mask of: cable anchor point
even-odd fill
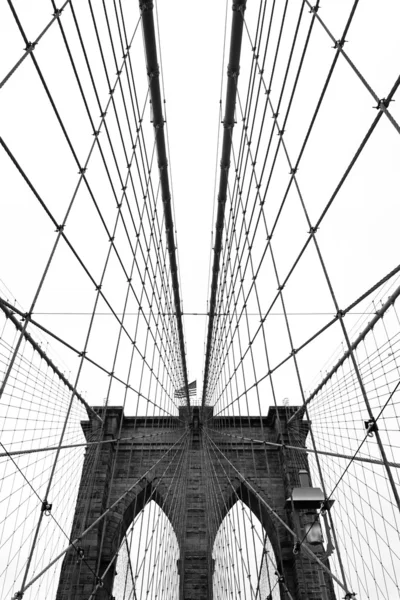
[[[331,47],[334,49],[343,48],[343,47],[347,40],[341,39],[337,40],[336,39],[334,46]]]
[[[293,549],[293,553],[294,555],[298,555],[300,551],[301,547],[301,542],[298,540],[297,540],[294,545]]]
[[[375,432],[376,434],[378,430],[378,426],[375,420],[376,419],[371,418],[368,420],[363,422],[366,430],[369,437],[373,437]]]
[[[25,46],[25,51],[29,53],[32,53],[34,51],[36,44],[36,42],[28,42],[26,48]]]
[[[80,546],[77,546],[76,549],[77,554],[78,558],[78,562],[84,559],[85,557],[84,549]]]
[[[391,99],[382,98],[378,100],[378,104],[372,108],[374,108],[382,111],[388,108],[390,102],[392,102],[395,100]]]
[[[278,579],[278,583],[282,584],[284,583],[284,579],[283,575],[282,575],[277,571],[275,571],[275,575],[276,575]]]
[[[46,501],[43,501],[42,504],[41,508],[41,512],[44,513],[45,516],[50,516],[52,508],[52,504]]]

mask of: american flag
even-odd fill
[[[176,389],[174,394],[174,398],[181,401],[185,399],[186,399],[186,388],[184,385],[182,388]],[[188,385],[189,398],[192,397],[196,396],[197,390],[197,380],[195,380]]]

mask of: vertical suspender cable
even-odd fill
[[[145,50],[147,73],[149,80],[150,95],[153,113],[153,121],[160,180],[160,185],[164,210],[167,243],[169,255],[178,332],[184,382],[188,409],[190,407],[188,380],[183,330],[181,305],[175,242],[174,235],[174,226],[172,214],[171,196],[168,172],[168,164],[164,131],[164,119],[159,78],[160,72],[158,63],[153,11],[153,1],[147,1],[139,0],[142,19],[142,26]]]
[[[211,356],[213,328],[216,305],[218,278],[220,267],[220,256],[222,248],[222,238],[223,234],[225,210],[232,143],[232,133],[235,121],[235,111],[238,75],[239,76],[243,26],[244,22],[243,14],[245,10],[247,0],[235,0],[232,7],[233,13],[232,18],[229,63],[227,69],[227,82],[225,112],[223,123],[224,130],[221,157],[217,215],[215,229],[214,256],[212,272],[212,279],[210,295],[208,328],[202,399],[202,407],[206,402],[208,376]]]

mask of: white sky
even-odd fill
[[[214,195],[214,174],[219,161],[217,142],[224,23],[226,6],[224,2],[214,3],[212,10],[185,2],[158,5],[172,177],[183,304],[184,312],[206,312],[209,293],[209,265]],[[398,204],[396,200],[398,135],[386,119],[382,119],[373,138],[326,219],[319,238],[340,305],[344,306],[396,265]],[[76,171],[31,65],[27,60],[1,91],[1,129],[4,136],[50,206],[62,207],[70,196]],[[297,178],[313,220],[319,214],[375,114],[373,101],[343,60],[339,63]],[[3,195],[6,219],[2,219],[1,236],[3,263],[2,278],[23,307],[28,307],[54,235],[51,227],[2,153]],[[399,16],[397,2],[385,2],[381,10],[376,10],[376,2],[360,2],[344,48],[380,98],[384,98],[396,77],[396,57],[399,53],[396,25]],[[34,51],[48,78],[58,106],[72,137],[84,156],[91,142],[57,28],[53,26]],[[317,23],[285,137],[291,156],[296,156],[332,58],[331,40]],[[76,273],[73,287],[76,293],[70,296],[71,283],[65,276],[74,266],[63,255],[42,295],[37,310],[45,312],[55,310],[90,311],[91,301],[85,281]],[[313,265],[305,260],[287,297],[289,311],[332,312],[332,303],[313,274]],[[305,238],[306,226],[295,226],[301,216],[295,205],[285,218],[275,244],[281,273],[285,272]],[[189,377],[200,380],[204,361],[205,317],[186,316],[185,324]],[[8,7],[3,3],[1,16],[5,33],[2,38],[3,74],[20,58],[23,45]],[[20,1],[17,8],[30,39],[34,39],[51,13],[50,2],[29,3]],[[352,2],[325,2],[319,13],[337,38],[340,34]],[[73,224],[84,256],[93,257],[97,230],[84,222],[92,216],[83,212]],[[42,322],[66,337],[82,325],[82,318],[43,316]],[[269,195],[271,208],[280,200],[287,177],[287,165],[283,161]],[[250,45],[245,34],[240,84],[244,85]],[[294,25],[299,3],[290,1],[287,19],[288,36]],[[257,3],[249,1],[246,16],[250,30],[254,31]],[[136,73],[143,68],[140,29],[135,49]],[[277,67],[277,82],[285,62],[288,44],[283,45],[282,58]],[[305,317],[307,330],[321,324],[321,319]],[[132,22],[137,16],[136,7],[126,4],[126,11]],[[72,371],[74,360],[58,348]],[[398,103],[394,102],[389,107],[394,116],[399,115]],[[309,20],[308,14],[299,36],[303,40]],[[320,364],[315,373],[307,372],[307,385],[320,370]],[[276,22],[283,9],[283,3],[277,3]],[[277,102],[279,86],[271,94],[272,102]],[[300,323],[298,318],[291,324],[296,332]],[[331,350],[341,341],[330,340]],[[309,291],[301,297],[295,288]],[[149,148],[152,134],[149,127],[147,134]],[[138,74],[139,87],[146,79]],[[82,10],[83,25],[88,15]],[[71,34],[72,48],[76,40]]]

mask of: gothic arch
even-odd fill
[[[216,535],[221,525],[231,508],[240,500],[244,503],[259,520],[267,535],[271,543],[278,569],[281,569],[282,563],[282,558],[281,547],[279,541],[279,533],[275,524],[271,517],[267,508],[262,504],[254,493],[244,482],[240,482],[238,486],[224,501],[218,514],[218,519],[212,543],[212,548],[214,543]]]
[[[173,512],[162,487],[155,479],[151,481],[147,481],[140,491],[131,498],[125,509],[119,518],[119,523],[117,528],[110,532],[110,544],[111,554],[115,553],[119,547],[127,531],[138,515],[150,501],[156,502],[165,514],[169,521],[177,538],[179,547],[181,544],[178,525]]]

